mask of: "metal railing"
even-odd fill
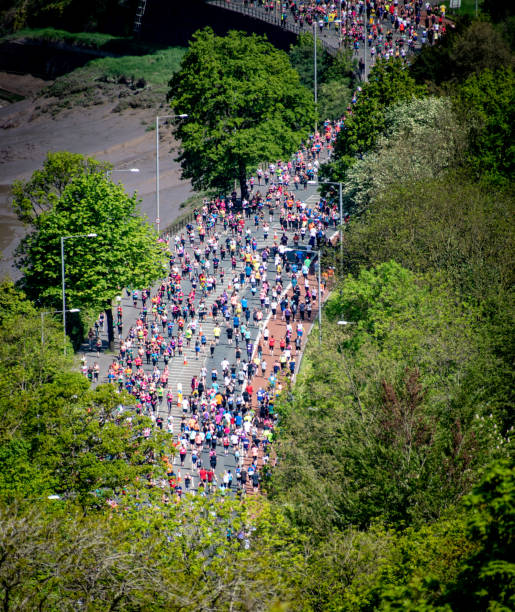
[[[290,15],[283,21],[279,15],[275,12],[267,11],[263,7],[246,4],[240,0],[205,0],[208,3],[233,12],[237,12],[258,20],[265,22],[298,35],[304,32],[309,32],[313,26],[306,23],[305,27],[298,24],[291,20]],[[340,47],[339,41],[337,36],[331,36],[333,32],[328,27],[327,32],[329,36],[318,39],[330,55],[335,55]]]

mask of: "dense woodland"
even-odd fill
[[[347,114],[333,157],[322,169],[323,177],[343,183],[344,207],[352,215],[344,235],[343,261],[339,251],[324,253],[324,262],[336,268],[336,282],[323,313],[322,346],[308,345],[299,379],[280,399],[280,420],[273,447],[278,460],[265,484],[267,496],[245,502],[228,498],[185,498],[177,505],[150,485],[164,474],[173,441],[159,429],[145,437],[148,419],[118,406],[131,401],[104,385],[93,391],[62,350],[62,330],[53,317],[41,317],[34,300],[48,308],[59,304],[57,259],[48,242],[69,220],[80,224],[86,212],[73,208],[75,195],[105,225],[116,214],[136,238],[127,250],[111,250],[120,260],[96,297],[79,288],[75,299],[98,309],[126,282],[123,262],[133,261],[155,238],[134,219],[135,201],[106,180],[105,171],[78,157],[50,157],[30,183],[15,185],[15,210],[30,226],[29,238],[20,247],[24,276],[20,287],[4,281],[0,293],[0,597],[4,609],[299,610],[509,610],[515,608],[515,472],[513,458],[514,400],[514,230],[513,157],[514,93],[512,22],[507,13],[493,13],[486,2],[481,19],[460,21],[440,46],[425,49],[408,69],[396,61],[378,64],[348,110],[355,86],[352,63],[345,53],[333,60],[321,54],[322,113]],[[308,39],[301,39],[285,65],[292,88],[309,85]],[[177,87],[192,75],[195,49],[172,80]],[[233,104],[234,123],[248,121],[248,105]],[[299,117],[292,124],[292,146],[306,127]],[[100,271],[85,260],[90,283],[99,279]],[[154,251],[155,266],[148,275],[158,278],[160,252]],[[196,122],[208,121],[201,113],[190,100]],[[212,187],[230,171],[219,166]],[[251,49],[271,54],[259,39]],[[109,203],[109,212],[93,205],[102,198]],[[204,45],[213,34],[207,31],[195,39]],[[256,162],[241,152],[247,171]],[[276,150],[263,141],[263,157]],[[313,113],[307,101],[298,113]],[[227,44],[239,44],[235,33]]]

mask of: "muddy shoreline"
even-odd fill
[[[35,98],[37,92],[52,82],[26,75],[12,74],[4,72],[0,74],[0,88],[25,96],[24,100],[3,106],[0,110],[0,246],[2,253],[0,264],[0,277],[19,278],[19,273],[13,266],[13,252],[26,231],[10,210],[10,186],[15,179],[26,180],[43,162],[48,151],[68,151],[85,154],[112,163],[115,168],[140,168],[140,173],[113,173],[113,179],[124,184],[128,192],[136,191],[141,199],[140,207],[141,213],[154,223],[156,215],[155,196],[155,131],[149,131],[146,127],[157,111],[146,109],[130,109],[121,113],[112,113],[115,102],[96,106],[65,111],[53,118],[49,116],[35,116],[35,109],[41,100]],[[164,126],[160,131],[160,211],[161,227],[168,225],[179,215],[179,205],[193,193],[190,183],[180,179],[180,167],[173,159],[175,155],[169,151],[178,146],[171,136],[170,129]]]

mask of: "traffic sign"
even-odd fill
[[[156,224],[160,224],[160,218],[156,218],[155,222]]]

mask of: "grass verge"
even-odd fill
[[[129,55],[118,57],[105,57],[90,61],[86,65],[56,79],[54,83],[40,92],[40,99],[53,99],[49,105],[41,104],[40,112],[48,112],[53,115],[65,109],[77,106],[90,106],[119,100],[113,112],[121,112],[128,108],[155,108],[165,102],[169,79],[178,70],[186,49],[181,47],[170,47],[145,55]]]
[[[42,28],[38,29],[27,29],[19,30],[0,39],[0,43],[5,41],[22,39],[29,40],[35,40],[50,43],[64,43],[90,49],[104,50],[115,42],[122,41],[126,42],[131,40],[128,38],[93,32],[94,33],[85,32],[73,33],[63,30],[52,28]]]

